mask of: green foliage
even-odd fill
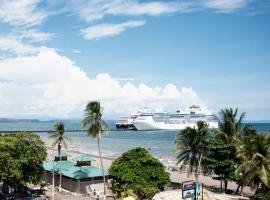
[[[67,141],[71,141],[69,140],[71,139],[66,136],[65,135],[65,128],[63,123],[61,122],[58,123],[54,124],[53,129],[54,127],[55,132],[51,133],[49,133],[49,137],[54,139],[52,146],[55,147],[57,144],[58,146],[58,154],[60,155],[62,147],[62,143],[66,149],[67,147]]]
[[[245,116],[245,113],[241,113],[239,117],[238,108],[234,109],[230,108],[221,109],[221,110],[216,118],[218,121],[219,127],[216,131],[215,135],[215,139],[210,140],[208,155],[206,160],[208,164],[208,168],[212,169],[220,177],[216,177],[225,181],[225,191],[227,188],[227,180],[233,180],[240,184],[241,182],[238,176],[234,173],[235,169],[239,163],[239,161],[236,155],[236,148],[240,141],[240,137],[242,130],[242,122]]]
[[[84,117],[81,123],[81,127],[84,128],[88,127],[88,135],[94,138],[97,138],[102,134],[103,130],[107,130],[110,128],[104,120],[102,120],[102,108],[100,104],[100,102],[94,101],[87,103],[85,110],[84,111]]]
[[[251,199],[254,200],[269,200],[270,198],[270,188],[265,187],[267,186],[262,185],[262,187],[257,190],[253,198]]]
[[[31,182],[36,183],[40,181],[43,170],[41,164],[46,158],[46,150],[45,145],[38,135],[30,133],[19,133],[15,134],[4,134],[0,135],[0,181],[11,183],[15,183],[26,184],[27,182]]]
[[[118,159],[114,160],[109,170],[109,173],[112,179],[113,179],[111,189],[115,192],[120,196],[121,193],[131,189],[140,199],[145,198],[150,199],[163,187],[169,183],[169,173],[165,171],[164,166],[146,150],[139,147],[128,151],[124,153]]]
[[[238,114],[238,109],[237,107],[234,111],[232,108],[224,108],[226,109],[221,109],[220,113],[219,111],[219,116],[215,116],[218,121],[219,127],[217,130],[217,137],[222,140],[227,144],[231,144],[237,142],[239,136],[242,128],[242,122],[245,116],[245,113],[241,113],[238,119],[237,120]]]
[[[178,163],[182,170],[185,165],[189,165],[189,170],[190,174],[195,168],[197,173],[199,165],[200,158],[201,156],[203,157],[205,153],[206,143],[206,139],[208,135],[208,126],[205,122],[201,121],[197,121],[197,128],[193,127],[195,128],[188,127],[180,131],[176,136],[176,138],[174,142],[176,145],[176,151]]]
[[[241,180],[245,186],[246,185],[250,186],[254,188],[258,187],[262,182],[266,187],[270,187],[270,136],[267,134],[257,134],[255,130],[251,127],[245,127],[244,130],[243,136],[239,145],[237,149],[237,155],[240,160],[240,164],[236,172],[241,178]]]
[[[234,160],[232,159],[235,153],[234,150],[234,146],[231,144],[225,144],[222,140],[215,138],[208,138],[207,143],[208,143],[207,148],[207,153],[205,157],[204,158],[204,162],[208,169],[214,172],[214,174],[218,176],[219,177],[214,177],[214,178],[226,181],[231,180],[234,176],[234,170],[235,172],[234,164]]]
[[[130,197],[130,196],[137,200],[138,198],[138,197],[134,192],[132,189],[128,189],[125,191],[121,192],[121,198]]]

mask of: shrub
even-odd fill
[[[137,195],[139,199],[145,198],[150,199],[166,185],[170,181],[169,177],[169,173],[165,171],[165,167],[145,149],[139,147],[128,151],[124,153],[118,158],[113,162],[109,170],[109,173],[112,179],[111,188],[119,196],[126,191],[131,190]]]

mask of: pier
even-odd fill
[[[57,131],[51,130],[0,130],[0,133],[19,133],[26,132],[41,133],[52,133]],[[65,132],[87,132],[87,130],[85,129],[74,129],[70,130],[65,130]]]
[[[0,134],[3,133],[21,133],[25,132],[40,133],[52,133],[57,131],[51,130],[0,130]],[[64,131],[68,133],[77,132],[86,132],[89,130],[85,129],[72,129],[68,130],[66,130]],[[122,130],[114,129],[112,129],[110,130],[107,131],[120,131]]]

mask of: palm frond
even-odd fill
[[[59,140],[58,137],[54,142],[53,140],[52,147],[54,147],[58,144]]]

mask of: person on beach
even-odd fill
[[[96,200],[99,200],[100,198],[100,196],[99,192],[96,192]]]

